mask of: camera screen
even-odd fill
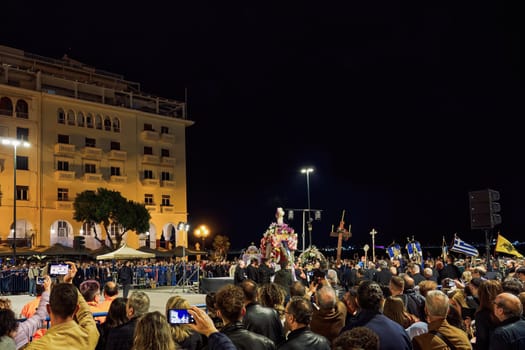
[[[65,275],[68,273],[69,267],[67,264],[51,264],[49,268],[49,274],[52,275]]]
[[[44,277],[37,277],[36,283],[41,285],[42,284],[44,283]]]
[[[175,325],[178,324],[184,324],[195,323],[194,319],[193,318],[189,313],[187,309],[169,309],[168,314],[168,322]]]

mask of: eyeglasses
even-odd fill
[[[493,303],[496,307],[501,308],[503,308],[504,304],[502,302],[494,301],[493,302]]]

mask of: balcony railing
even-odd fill
[[[176,158],[172,157],[161,157],[161,161],[162,165],[173,166],[175,166],[176,162]]]
[[[152,164],[159,164],[159,156],[153,155],[143,155],[142,161],[143,163]]]
[[[73,201],[56,201],[55,205],[56,209],[63,210],[72,210],[73,208]]]
[[[146,186],[159,186],[160,182],[160,180],[158,179],[143,179],[142,182],[143,185]]]
[[[119,176],[113,175],[110,177],[110,181],[115,184],[123,184],[127,183],[127,176]]]
[[[71,181],[75,180],[75,172],[73,171],[68,171],[56,170],[55,173],[55,181]]]
[[[164,143],[174,144],[175,142],[175,136],[171,134],[162,133],[160,136],[160,141]]]
[[[141,137],[143,140],[150,141],[157,141],[160,139],[160,135],[159,132],[150,130],[143,130],[141,133]]]
[[[176,182],[171,180],[163,180],[162,183],[162,187],[174,188],[176,186]]]
[[[173,206],[162,206],[161,204],[161,209],[162,213],[174,213],[174,211],[175,211]]]
[[[101,148],[91,147],[85,147],[83,148],[83,152],[82,154],[84,158],[86,158],[100,160],[102,157],[103,152]]]
[[[103,181],[103,177],[102,174],[98,174],[88,173],[89,174],[84,174],[83,179],[86,182],[94,183]]]
[[[75,152],[75,145],[61,143],[57,143],[54,147],[54,151],[55,155],[72,156],[74,156]]]
[[[111,159],[116,160],[120,160],[125,161],[127,158],[127,153],[126,151],[116,150],[111,150],[108,154],[108,158]]]

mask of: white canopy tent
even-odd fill
[[[136,259],[140,259],[155,258],[155,254],[134,249],[124,244],[123,246],[116,250],[105,254],[99,255],[95,258],[98,260],[113,260]]]

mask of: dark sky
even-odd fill
[[[252,240],[258,242],[273,218],[276,207],[307,208],[306,176],[298,171],[306,165],[316,168],[310,176],[311,208],[323,209],[322,220],[314,223],[313,240],[317,246],[336,245],[336,239],[328,237],[332,225],[338,226],[342,210],[346,210],[345,222],[352,224],[352,243],[360,245],[370,240],[369,230],[377,229],[376,244],[389,244],[394,238],[400,243],[413,234],[420,242],[439,244],[444,234],[449,242],[456,231],[466,241],[483,242],[483,232],[470,230],[468,191],[490,188],[500,191],[503,222],[500,228],[503,235],[512,240],[522,239],[525,226],[525,187],[522,157],[524,142],[522,125],[524,84],[523,27],[517,4],[443,3],[351,2],[336,5],[329,2],[284,2],[263,4],[187,1],[177,5],[164,1],[132,2],[90,2],[87,8],[70,1],[32,3],[21,1],[4,6],[0,40],[2,44],[57,59],[67,53],[70,57],[101,69],[122,74],[129,80],[140,82],[144,91],[165,97],[184,99],[184,89],[188,88],[189,118],[197,123],[187,130],[188,203],[190,225],[208,224],[213,234],[229,235],[234,248],[246,248]],[[300,232],[302,226],[300,214],[288,223]]]

